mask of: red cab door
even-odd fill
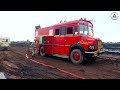
[[[60,30],[59,43],[59,54],[64,55],[65,55],[65,38],[66,30],[66,26],[62,26],[61,25]]]
[[[60,32],[60,28],[59,27],[55,27],[54,29],[54,33],[53,44],[53,54],[58,54],[59,52],[59,42]]]

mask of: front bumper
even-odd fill
[[[96,57],[100,55],[98,54],[103,54],[105,52],[103,51],[97,51],[91,52],[85,51],[85,54],[88,55]]]

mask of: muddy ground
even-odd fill
[[[27,50],[25,47],[11,47],[11,50],[9,51],[0,51],[0,72],[4,72],[7,78],[10,79],[77,79],[77,78],[72,76],[65,73],[63,73],[55,69],[43,66],[44,65],[40,65],[31,61],[25,57]],[[119,55],[105,54],[104,54],[100,56],[95,63],[91,63],[87,62],[83,64],[79,65],[75,65],[70,62],[65,58],[56,57],[52,56],[42,57],[38,55],[37,54],[35,58],[31,58],[39,62],[41,62],[47,64],[52,65],[58,68],[60,68],[75,74],[81,77],[83,77],[87,79],[120,79],[120,57]]]

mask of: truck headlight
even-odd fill
[[[94,49],[94,46],[90,45],[89,48],[90,49]]]

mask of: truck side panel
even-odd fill
[[[43,40],[44,44],[43,43],[44,47],[44,52],[47,54],[52,54],[53,52],[53,40],[54,36],[43,36]]]

